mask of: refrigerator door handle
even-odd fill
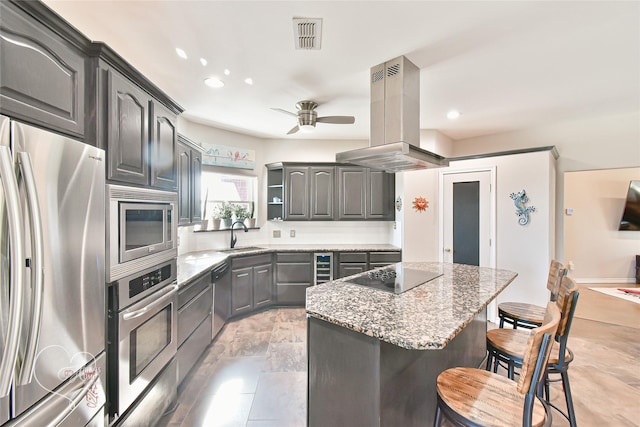
[[[17,379],[18,385],[26,385],[31,381],[35,367],[35,357],[40,337],[44,290],[44,250],[42,220],[40,213],[40,208],[31,158],[28,152],[19,152],[18,157],[18,163],[24,180],[25,186],[32,240],[31,242],[32,256],[30,265],[32,289],[31,310],[29,332],[26,341],[25,355],[20,373]]]
[[[0,398],[8,396],[12,384],[20,337],[22,318],[23,293],[24,286],[23,275],[24,252],[22,239],[24,235],[22,227],[22,218],[18,188],[14,171],[11,153],[8,146],[0,146],[0,181],[2,185],[6,202],[11,264],[10,270],[11,272],[9,284],[10,288],[9,311],[4,346],[4,353],[0,362]]]
[[[56,426],[62,422],[65,418],[75,410],[82,401],[89,393],[95,385],[100,377],[97,372],[93,372],[86,381],[83,385],[82,389],[72,398],[68,396],[63,396],[69,400],[69,403],[65,409],[65,410],[58,414],[48,425],[52,426]]]

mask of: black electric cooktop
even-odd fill
[[[368,287],[393,293],[398,294],[430,281],[442,275],[442,272],[433,272],[403,267],[401,262],[392,266],[370,271],[363,275],[355,278],[346,280],[346,282]]]

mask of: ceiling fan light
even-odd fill
[[[315,127],[314,125],[309,124],[305,124],[299,126],[300,131],[304,133],[310,133],[314,131]]]

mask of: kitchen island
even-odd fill
[[[367,273],[351,276],[307,289],[306,308],[308,316],[308,426],[424,426],[433,423],[436,404],[435,380],[441,371],[454,366],[479,367],[484,361],[486,350],[486,307],[518,274],[510,271],[455,264],[430,262],[426,263],[397,263],[395,269],[438,274],[437,278],[398,294],[352,283],[354,279],[365,278]]]

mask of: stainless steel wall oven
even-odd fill
[[[176,261],[172,260],[120,279],[109,285],[109,309],[107,350],[108,354],[108,373],[109,414],[111,419],[115,419],[124,414],[134,402],[138,399],[175,357],[177,349],[177,317],[178,305],[176,275]],[[177,386],[177,375],[174,374],[175,381]]]
[[[109,283],[172,259],[177,256],[177,193],[115,185],[107,185],[107,276],[106,281]]]

